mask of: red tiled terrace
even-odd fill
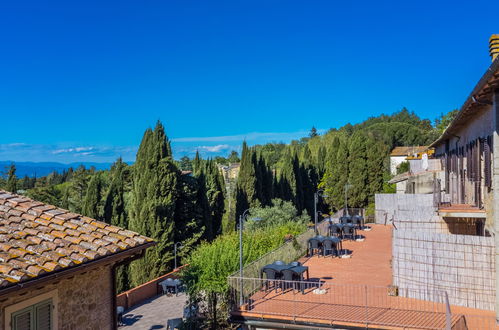
[[[290,289],[286,291],[278,290],[257,290],[251,298],[249,305],[245,304],[231,313],[234,319],[243,322],[252,321],[278,323],[289,323],[314,326],[337,326],[353,328],[410,329],[446,329],[446,304],[388,295],[389,287],[392,282],[391,260],[392,243],[391,226],[371,225],[372,230],[360,232],[367,238],[363,242],[347,241],[343,244],[343,248],[353,251],[352,258],[313,257],[300,259],[308,267],[311,281],[322,281],[323,294],[317,294],[313,292],[316,286],[305,290],[304,294]],[[458,306],[451,306],[451,319],[452,329],[496,329],[494,312],[467,308]],[[256,289],[262,283],[254,280]]]

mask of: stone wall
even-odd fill
[[[162,293],[162,289],[159,283],[169,278],[178,278],[180,271],[189,265],[183,265],[173,271],[136,287],[124,292],[119,294],[116,301],[117,306],[122,306],[126,310],[145,301]]]
[[[433,204],[433,194],[375,194],[375,221],[379,224],[393,224],[399,230],[412,230],[443,233],[449,233],[448,227],[441,217],[436,214],[436,210]]]
[[[103,266],[85,272],[77,273],[69,277],[62,278],[33,287],[22,289],[8,295],[0,297],[0,330],[4,330],[5,323],[5,308],[9,306],[51,291],[57,290],[58,302],[56,307],[58,327],[59,330],[88,329],[102,330],[111,329],[113,324],[112,287],[112,281],[111,266]]]
[[[414,289],[428,288],[430,295],[435,291],[448,293],[450,304],[489,310],[494,310],[495,304],[495,273],[495,247],[494,238],[468,235],[454,235],[402,230],[393,230],[393,255],[392,259],[393,279],[393,284],[401,288],[398,294],[405,296],[403,288]]]

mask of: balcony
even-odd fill
[[[261,328],[276,328],[292,326],[302,328],[340,327],[345,328],[436,329],[496,329],[494,312],[450,305],[445,291],[397,288],[392,286],[391,253],[392,226],[371,225],[372,231],[363,232],[366,238],[365,242],[348,241],[344,243],[344,247],[352,252],[352,258],[346,259],[314,256],[309,258],[304,257],[299,260],[310,269],[310,279],[302,282],[292,281],[270,281],[258,278],[242,278],[235,276],[229,278],[232,307],[231,318],[233,322]],[[240,304],[241,292],[243,300]]]

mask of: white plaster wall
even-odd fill
[[[391,156],[390,159],[390,171],[392,175],[395,175],[396,173],[396,169],[398,165],[405,161],[406,157],[407,156]]]

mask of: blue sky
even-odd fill
[[[370,116],[397,111],[404,106],[423,117],[433,119],[441,113],[460,106],[490,63],[488,40],[491,33],[499,33],[497,21],[498,1],[471,1],[464,5],[454,1],[206,1],[19,1],[0,3],[0,160],[73,162],[78,161],[108,162],[120,155],[132,161],[144,130],[159,119],[164,123],[177,157],[200,150],[207,156],[228,153],[246,139],[250,144],[288,140],[304,136],[313,125],[322,130],[361,121]]]

